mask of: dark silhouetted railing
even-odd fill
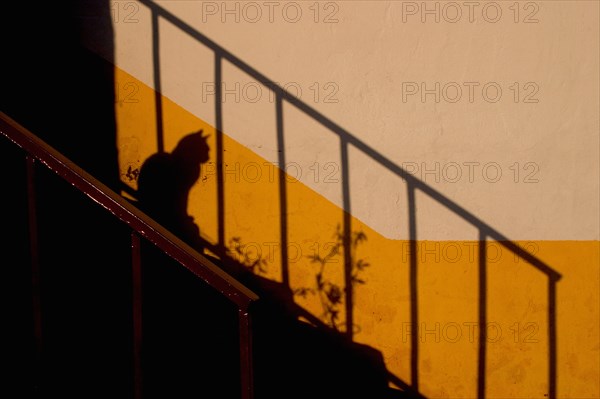
[[[193,249],[106,186],[3,113],[0,113],[0,133],[26,152],[27,164],[27,183],[30,245],[33,285],[34,331],[37,355],[40,356],[43,336],[39,284],[40,274],[38,256],[38,230],[36,214],[35,173],[36,164],[43,165],[89,197],[131,228],[131,256],[133,284],[133,322],[134,390],[136,398],[141,398],[142,377],[141,362],[142,323],[141,292],[142,286],[141,273],[142,259],[140,254],[141,238],[145,239],[210,285],[236,305],[238,310],[242,398],[249,399],[253,398],[252,355],[252,333],[249,305],[258,299],[257,295],[247,288],[208,259]]]

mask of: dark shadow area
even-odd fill
[[[168,397],[190,397],[212,391],[216,397],[232,398],[239,397],[239,360],[237,322],[233,306],[209,286],[204,285],[188,272],[158,253],[146,252],[144,259],[144,387],[145,397],[159,398]],[[224,257],[218,264],[246,285],[260,294],[261,298],[252,309],[254,342],[253,346],[255,398],[302,398],[357,397],[380,398],[411,397],[405,393],[388,388],[388,377],[381,353],[367,346],[351,342],[337,331],[326,326],[300,309],[294,303],[292,294],[282,285],[251,274],[233,259]],[[312,325],[298,320],[301,315],[312,321]]]
[[[3,324],[9,336],[2,344],[2,370],[9,370],[1,390],[4,397],[34,397],[99,398],[132,396],[131,345],[131,299],[128,232],[120,222],[78,190],[45,169],[25,162],[24,155],[2,136],[0,146],[2,184],[3,236],[1,247],[3,254],[3,293],[8,296],[2,303]],[[9,2],[3,5],[0,29],[2,39],[2,72],[0,76],[0,110],[16,120],[111,188],[117,188],[119,180],[116,143],[114,66],[87,48],[92,44],[111,60],[113,48],[110,2],[85,0],[61,2]],[[28,180],[25,173],[28,168],[33,172]]]
[[[315,287],[307,287],[301,292],[292,292],[286,284],[274,282],[256,274],[263,265],[260,259],[243,258],[240,240],[234,240],[229,247],[208,243],[200,237],[198,229],[187,212],[187,198],[190,190],[199,177],[201,165],[208,161],[208,146],[200,131],[186,135],[171,152],[159,152],[148,158],[142,165],[138,179],[137,206],[201,253],[206,249],[219,257],[213,260],[236,279],[259,294],[260,299],[252,310],[253,315],[255,386],[257,398],[277,398],[336,397],[359,394],[371,398],[400,397],[400,391],[389,389],[387,372],[380,352],[367,346],[354,343],[338,331],[338,319],[343,295],[341,287],[324,277],[324,268],[330,257],[341,255],[347,241],[340,225],[336,233],[336,243],[323,258],[316,256],[310,260],[322,266],[315,278]],[[144,392],[152,397],[163,397],[174,390],[183,397],[206,390],[219,393],[219,397],[238,397],[239,356],[235,309],[230,302],[155,249],[145,248],[142,259],[144,285]],[[327,323],[301,309],[294,301],[294,295],[306,295],[310,291],[321,298]],[[369,265],[359,258],[352,266],[353,283],[362,284],[359,273]],[[355,232],[350,239],[352,253],[366,238],[365,233]],[[300,315],[311,322],[298,321]]]
[[[418,274],[417,233],[416,214],[415,190],[410,186],[407,191],[408,203],[408,216],[407,218],[409,226],[410,260],[409,270],[410,302],[410,320],[411,326],[419,326],[418,309],[418,301],[417,282]],[[411,387],[417,391],[419,390],[419,339],[418,334],[411,334],[411,362],[410,366],[411,372]]]
[[[189,398],[210,396],[228,398],[240,398],[240,364],[237,307],[226,297],[150,244],[146,243],[142,247],[142,323],[143,327],[142,350],[142,389],[144,398]]]
[[[86,397],[130,397],[132,392],[131,331],[131,270],[129,265],[130,251],[128,243],[129,231],[118,219],[112,217],[108,211],[92,202],[86,195],[44,168],[37,166],[35,192],[37,217],[42,331],[42,355],[41,396],[81,397],[84,391]]]
[[[2,137],[0,145],[3,156],[0,170],[3,180],[2,206],[9,210],[3,220],[3,294],[2,309],[5,338],[2,345],[2,363],[6,372],[2,392],[6,397],[12,396],[38,398],[54,397],[81,398],[131,397],[132,388],[131,345],[131,275],[129,266],[128,231],[122,223],[92,201],[84,194],[45,168],[26,161],[23,153]]]
[[[0,347],[3,354],[1,361],[4,370],[2,394],[8,397],[9,389],[3,388],[7,385],[11,386],[32,387],[39,372],[33,326],[32,274],[27,217],[27,186],[25,154],[2,136],[0,140],[0,179],[2,180],[0,202],[5,214],[2,219],[2,226],[0,235],[2,255],[2,277],[0,283],[2,322],[5,338]]]
[[[0,77],[0,109],[111,188],[115,188],[119,177],[116,145],[114,67],[111,63],[89,50],[92,43],[107,56],[112,56],[114,46],[110,6],[109,0],[85,1],[45,2],[33,5],[21,2],[10,2],[3,6],[2,16],[3,58],[2,73]]]

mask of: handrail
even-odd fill
[[[241,310],[246,311],[251,303],[257,300],[258,296],[208,259],[178,238],[105,185],[96,179],[4,113],[0,111],[0,133],[45,165],[52,171],[84,193],[94,201],[114,215],[142,237],[148,240],[217,290],[238,306]]]

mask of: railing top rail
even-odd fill
[[[297,97],[288,92],[266,76],[224,48],[166,9],[150,0],[137,0],[142,4],[189,35],[214,51],[215,55],[224,59],[233,64],[271,90],[282,99],[293,105],[339,136],[344,143],[352,145],[381,165],[406,181],[409,187],[419,190],[447,208],[477,228],[481,234],[496,241],[548,276],[552,280],[556,281],[562,278],[560,274],[542,261],[520,247],[504,235],[466,209],[426,183],[409,173],[405,170],[336,123]]]
[[[4,113],[0,111],[0,133],[50,169],[55,173],[78,189],[130,227],[135,232],[149,241],[220,292],[242,309],[247,309],[250,303],[258,299],[257,295],[198,252],[171,233],[122,197],[103,184]]]

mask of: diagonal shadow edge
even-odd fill
[[[549,398],[556,398],[556,310],[555,305],[556,283],[562,276],[541,260],[527,252],[491,226],[460,205],[409,173],[315,109],[289,93],[255,69],[227,50],[201,33],[167,10],[149,0],[138,0],[152,11],[155,84],[160,82],[157,72],[158,38],[158,17],[161,17],[209,48],[214,52],[216,69],[215,82],[220,81],[220,69],[223,58],[240,69],[274,92],[277,99],[276,110],[277,114],[278,144],[283,154],[282,126],[280,126],[282,115],[281,103],[286,101],[337,135],[340,140],[342,156],[345,160],[344,165],[345,178],[343,182],[344,207],[344,229],[348,233],[350,209],[347,150],[350,144],[390,171],[406,181],[412,202],[408,218],[415,219],[414,194],[419,190],[477,228],[484,243],[488,238],[494,240],[529,263],[534,267],[548,276],[548,291],[549,307],[548,311],[549,355]],[[485,397],[486,344],[484,340],[479,346],[478,393],[481,398]],[[486,320],[486,262],[480,263],[480,298],[479,320]],[[412,387],[418,394],[418,346],[412,345],[411,352]],[[414,320],[417,314],[416,275],[416,262],[411,262],[411,289],[413,302],[411,316]],[[216,105],[218,122],[221,117],[220,101]],[[416,230],[412,229],[410,240],[416,242]],[[285,190],[280,193],[283,205],[286,195]],[[282,222],[282,239],[287,228]],[[415,247],[411,249],[411,257],[416,255]],[[346,262],[350,261],[349,253],[345,253]],[[161,113],[160,105],[157,101],[157,113]],[[351,304],[347,314],[352,317]],[[160,127],[156,134],[163,136]],[[160,89],[155,87],[158,97]],[[351,297],[351,290],[345,294]],[[158,137],[160,146],[162,137]],[[216,100],[220,94],[218,89]],[[412,219],[411,226],[416,221]]]
[[[212,50],[216,56],[226,60],[240,69],[274,92],[278,96],[321,124],[340,137],[341,141],[353,146],[393,173],[405,180],[407,184],[427,195],[482,231],[490,238],[498,242],[506,248],[514,253],[548,276],[553,281],[558,281],[562,276],[547,264],[520,247],[503,234],[454,201],[405,170],[339,125],[312,107],[288,92],[257,70],[226,49],[209,38],[161,6],[149,0],[137,0],[142,4],[149,8],[152,12],[157,14]]]

